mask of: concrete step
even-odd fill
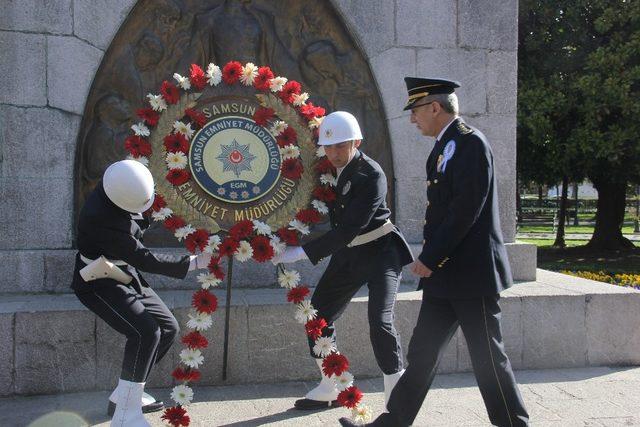
[[[531,369],[640,364],[640,291],[538,270],[538,281],[520,283],[503,293],[503,333],[507,351],[515,369]],[[82,306],[73,294],[29,295],[2,295],[0,302],[0,395],[52,393],[85,390],[108,389],[114,386],[120,370],[124,339]],[[229,367],[227,384],[308,380],[317,377],[317,368],[309,357],[303,327],[294,320],[294,305],[287,303],[284,289],[233,289],[231,301]],[[367,317],[367,292],[364,288],[353,300],[337,324],[339,348],[350,359],[352,372],[359,377],[376,377],[380,375],[370,346]],[[220,289],[215,291],[221,307],[214,315],[214,325],[207,333],[211,345],[204,352],[201,386],[225,384],[221,379],[225,293]],[[405,351],[417,318],[422,294],[403,284],[396,307],[396,325],[402,337]],[[463,335],[458,331],[450,344],[440,366],[440,372],[461,372],[470,370],[471,366]],[[150,387],[168,387],[173,383],[170,374],[176,363],[182,346],[176,343],[170,353],[154,370],[149,381]],[[192,291],[161,291],[161,295],[183,326],[187,323]]]
[[[0,294],[44,293],[71,293],[70,286],[74,266],[76,251],[71,249],[53,249],[51,250],[0,250]],[[264,263],[250,262],[242,263],[234,262],[234,278],[233,283],[234,287],[252,289],[273,287],[276,282],[276,268],[269,262]],[[506,244],[515,280],[535,280],[536,262],[536,245],[515,242]],[[157,290],[190,290],[198,286],[196,271],[188,274],[184,281],[158,275],[144,274]],[[298,270],[308,283],[316,284],[329,261],[328,257],[316,266],[305,260],[293,264],[291,268]],[[186,250],[177,248],[153,248],[160,253],[185,254]],[[403,279],[405,283],[412,285],[417,281],[406,269]],[[414,254],[418,255],[423,247],[418,244],[411,245]]]

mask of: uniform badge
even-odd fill
[[[454,140],[450,140],[445,147],[444,152],[444,156],[442,161],[441,170],[443,172],[445,172],[447,163],[453,156],[455,152],[456,148],[456,144]]]
[[[444,157],[442,154],[438,156],[437,163],[437,172],[440,172],[441,170],[441,166],[444,159]]]
[[[342,195],[346,195],[349,191],[351,186],[351,182],[349,181],[347,181],[344,186],[342,191]]]

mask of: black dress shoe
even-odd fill
[[[304,398],[302,399],[296,400],[294,404],[294,408],[300,410],[312,410],[327,409],[335,407],[339,407],[340,405],[337,400],[331,401],[320,401]]]
[[[403,424],[397,421],[394,416],[388,413],[383,413],[377,418],[372,422],[365,424],[365,426],[376,427],[404,427],[409,425],[407,424]],[[342,427],[348,427],[357,426],[360,424],[357,424],[348,418],[343,417],[338,420]]]
[[[156,401],[143,406],[142,407],[142,412],[147,413],[156,412],[164,409],[164,405],[162,401],[157,401]],[[108,409],[108,417],[112,417],[114,413],[116,408],[116,404],[109,400]]]

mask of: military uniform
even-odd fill
[[[413,423],[435,376],[438,364],[459,325],[467,342],[474,372],[492,424],[499,426],[528,426],[528,415],[517,386],[509,360],[504,350],[500,322],[499,292],[512,285],[512,277],[500,227],[497,188],[492,151],[485,137],[478,131],[466,125],[462,119],[452,116],[453,120],[441,132],[427,161],[427,203],[423,235],[423,247],[418,259],[433,272],[430,276],[421,278],[419,286],[423,291],[423,301],[407,354],[408,366],[393,391],[387,406],[388,411],[373,422],[373,426],[408,426]],[[428,95],[453,93],[459,83],[438,79],[405,78],[410,100],[405,110],[437,102],[433,99],[423,100]],[[421,118],[421,126],[429,126],[427,119],[434,120],[431,112]],[[354,425],[347,420],[341,419],[342,425]]]
[[[320,317],[324,318],[329,325],[323,332],[323,336],[334,336],[333,322],[342,314],[354,294],[366,283],[369,289],[369,320],[372,345],[378,365],[385,374],[392,374],[401,370],[403,362],[400,340],[393,324],[393,309],[403,266],[413,261],[409,246],[398,229],[394,227],[390,233],[368,243],[351,247],[347,246],[357,236],[378,229],[388,221],[391,213],[386,204],[387,180],[379,164],[358,150],[354,157],[339,175],[336,187],[336,200],[329,205],[329,215],[332,229],[320,237],[304,245],[303,249],[312,263],[316,264],[325,257],[332,255],[331,261],[316,287],[311,302]],[[312,350],[314,343],[309,340],[312,356],[318,358]]]
[[[101,181],[88,198],[80,213],[77,238],[78,253],[76,259],[72,288],[81,302],[113,328],[127,337],[121,379],[140,383],[145,382],[150,370],[168,351],[179,331],[179,324],[164,303],[149,286],[139,271],[166,275],[177,278],[185,278],[190,264],[190,256],[157,255],[150,252],[142,243],[143,232],[149,225],[149,221],[141,215],[132,214],[116,206],[106,195]],[[126,285],[109,278],[98,279],[87,282],[80,276],[80,271],[87,263],[80,258],[92,260],[102,255],[111,260],[120,260],[129,265],[120,268],[134,279]]]

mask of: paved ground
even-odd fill
[[[520,371],[516,374],[534,426],[597,426],[640,425],[640,367],[587,368],[533,371]],[[347,410],[342,408],[310,413],[291,410],[292,401],[306,392],[311,383],[283,383],[278,384],[242,385],[218,387],[205,387],[196,389],[196,402],[189,407],[193,426],[248,426],[269,425],[292,426],[338,426],[337,419],[347,414]],[[58,427],[95,425],[108,426],[108,420],[104,412],[108,392],[93,392],[0,399],[0,426],[54,426]],[[472,374],[438,375],[433,390],[429,393],[415,425],[424,426],[488,426],[489,422]],[[383,407],[382,380],[362,380],[358,384],[366,393],[366,401],[378,414]],[[159,413],[147,416],[153,426],[161,426]],[[153,390],[158,397],[167,397],[169,390]]]

